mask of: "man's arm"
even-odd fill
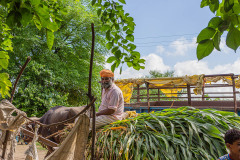
[[[110,115],[114,113],[116,111],[113,109],[107,109],[103,110],[99,112],[96,113],[96,116],[105,115]]]

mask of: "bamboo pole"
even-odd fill
[[[94,25],[92,22],[91,26],[92,32],[92,40],[91,57],[90,62],[89,77],[88,92],[88,96],[91,102],[92,99],[94,99],[94,96],[92,96],[91,89],[91,85],[92,73],[93,63],[94,51],[95,35],[94,29]],[[92,107],[92,142],[91,159],[94,160],[95,158],[95,141],[96,129],[95,124],[96,118],[95,105],[93,102]]]

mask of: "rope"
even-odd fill
[[[8,160],[14,160],[14,156],[15,150],[17,143],[17,142],[16,138],[15,138],[18,133],[19,133],[19,129],[12,135],[11,148],[10,146],[10,151],[8,155]]]
[[[38,130],[40,126],[38,124],[35,126],[35,130],[34,137],[32,143],[26,151],[25,154],[27,155],[25,160],[31,160],[31,159],[35,160],[39,160],[37,151],[36,142],[38,139]]]

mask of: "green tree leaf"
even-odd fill
[[[9,55],[8,57],[8,52],[4,51],[0,51],[0,64],[1,68],[7,69],[8,65]]]
[[[33,20],[36,26],[40,31],[42,27],[40,19],[38,15],[34,15],[33,18]]]
[[[201,3],[200,7],[202,8],[209,5],[210,3],[210,1],[208,0],[202,0]]]
[[[136,45],[135,45],[131,43],[130,42],[127,46],[131,47],[130,48],[130,50],[135,50],[136,49]]]
[[[92,0],[92,6],[94,6],[96,2],[96,0]]]
[[[108,26],[110,25],[104,24],[101,29],[102,31],[106,31],[110,29],[112,27]]]
[[[124,4],[126,4],[125,0],[120,0],[118,1]]]
[[[145,63],[145,59],[141,59],[140,58],[139,63]]]
[[[128,26],[124,26],[123,29],[123,31],[126,31],[128,28]]]
[[[134,36],[131,34],[130,34],[126,36],[126,39],[132,42],[134,42]]]
[[[47,43],[49,50],[51,50],[54,42],[54,33],[52,31],[48,30],[47,31]]]
[[[120,68],[120,75],[122,72],[122,65]]]
[[[231,10],[234,4],[234,0],[225,0],[224,3],[224,8],[225,12],[227,12]]]
[[[208,28],[203,29],[199,34],[197,38],[197,43],[200,43],[202,41],[213,38],[213,37],[216,32],[217,31],[211,28],[207,27]]]
[[[109,29],[106,33],[106,36],[107,40],[111,41],[109,40],[111,40],[110,31]]]
[[[111,63],[116,60],[117,60],[115,56],[112,56],[107,59],[107,63]]]
[[[106,45],[106,48],[109,50],[112,48],[113,44],[112,42],[108,42]]]
[[[131,62],[127,62],[127,66],[129,67],[132,67],[133,65],[133,63]]]
[[[131,52],[131,55],[137,59],[141,58],[140,57],[140,53],[136,51],[132,51],[134,52]]]
[[[240,3],[238,4],[235,3],[233,7],[233,9],[234,13],[238,15],[239,13],[240,15]]]
[[[219,28],[217,27],[224,21],[219,17],[214,17],[209,21],[208,26],[209,27],[215,29]]]
[[[36,6],[40,4],[40,0],[30,0],[31,4],[36,7]]]
[[[114,53],[118,50],[119,50],[119,47],[117,47],[119,46],[115,47],[111,50],[113,54]]]
[[[128,41],[129,40],[123,39],[121,42],[124,44],[126,44]]]
[[[211,4],[210,2],[209,6],[210,9],[214,14],[216,10],[217,11],[219,7],[219,0],[211,0]]]
[[[197,49],[197,56],[198,60],[200,60],[207,56],[212,52],[214,48],[213,41],[211,40],[205,40],[198,44]]]
[[[133,68],[136,70],[140,70],[141,68],[139,64],[135,64],[134,66],[133,64]]]
[[[12,85],[9,79],[9,75],[6,73],[0,73],[0,93],[3,98],[5,98],[5,94],[6,95],[10,97],[9,90],[10,92],[10,88]]]
[[[111,67],[111,71],[114,72],[116,67],[116,63],[114,63]]]
[[[117,50],[114,54],[117,59],[120,59],[121,55],[121,51],[119,50]]]
[[[97,10],[98,17],[99,16],[100,16],[102,11],[101,7],[100,9]]]
[[[219,51],[220,51],[220,47],[219,47],[221,39],[221,33],[219,32],[217,32],[217,35],[216,33],[213,39],[213,43],[215,48]]]
[[[33,16],[31,12],[29,12],[31,11],[25,8],[21,8],[20,12],[22,16],[21,23],[23,26],[27,26],[29,23],[33,18]]]
[[[240,44],[240,37],[239,39],[240,35],[240,31],[234,27],[231,27],[227,35],[226,40],[226,45],[230,48],[232,48],[236,53],[236,51]]]

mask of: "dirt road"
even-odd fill
[[[24,154],[27,149],[28,149],[28,145],[17,145],[16,148],[15,155],[14,153],[15,160],[25,160],[26,155]],[[47,151],[48,150],[41,148],[43,147],[37,146],[38,150],[38,152],[39,160],[43,160],[45,155],[46,155]]]

